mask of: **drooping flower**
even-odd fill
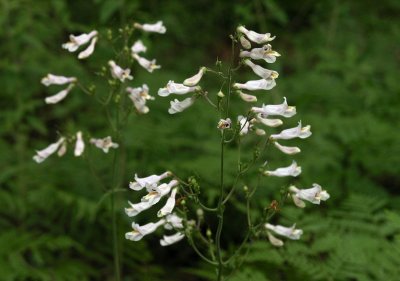
[[[68,87],[62,90],[54,95],[50,96],[45,98],[45,103],[48,104],[55,104],[59,102],[65,98],[69,93],[75,85],[75,84],[72,83],[68,85]]]
[[[297,206],[302,208],[305,207],[305,203],[301,200],[304,200],[310,202],[314,204],[320,204],[321,200],[324,201],[328,200],[330,197],[329,193],[325,190],[323,190],[321,186],[315,183],[313,183],[312,188],[306,189],[299,189],[294,186],[290,186],[288,191],[292,192],[292,197],[294,201],[294,202]]]
[[[80,131],[78,131],[76,135],[76,143],[75,145],[74,154],[76,157],[81,156],[84,151],[85,145],[85,144],[82,137],[82,132]]]
[[[147,51],[147,47],[145,46],[141,40],[137,40],[132,46],[131,48],[131,52],[134,53],[139,54],[137,53],[145,52]]]
[[[241,115],[238,116],[238,121],[240,126],[240,130],[239,135],[243,135],[247,134],[250,128],[252,127],[251,120],[247,120],[249,119]]]
[[[162,239],[160,241],[160,245],[163,246],[168,246],[178,242],[182,240],[185,236],[183,233],[179,232],[178,232],[175,234],[167,236],[165,234]]]
[[[171,94],[183,95],[189,93],[193,92],[198,91],[201,89],[199,86],[193,87],[189,87],[182,84],[176,83],[173,82],[175,81],[170,80],[165,88],[160,88],[158,92],[158,95],[164,97],[168,96]]]
[[[197,74],[196,74],[193,76],[184,80],[183,85],[191,87],[197,85],[200,81],[205,72],[206,72],[207,68],[205,67],[201,67]]]
[[[97,31],[93,31],[87,34],[85,33],[78,36],[70,35],[69,37],[70,41],[66,43],[62,44],[62,48],[66,49],[70,52],[74,52],[80,47],[87,44],[90,40],[91,41],[88,47],[83,51],[79,53],[78,57],[79,59],[83,59],[88,57],[93,53],[97,39]]]
[[[246,102],[257,102],[257,97],[253,95],[251,95],[244,93],[243,92],[238,90],[237,92],[242,100]]]
[[[142,24],[136,23],[135,22],[134,27],[142,30],[147,32],[151,32],[163,34],[166,32],[166,27],[164,26],[162,21],[159,21],[153,24]]]
[[[274,119],[264,118],[259,114],[258,113],[257,117],[252,120],[253,123],[261,123],[266,126],[271,127],[277,127],[283,124],[282,120],[278,119]]]
[[[244,59],[244,63],[251,68],[252,68],[253,72],[261,78],[264,79],[274,79],[278,78],[279,75],[278,72],[271,70],[269,70],[253,63],[250,59],[246,59],[245,61]]]
[[[149,108],[146,105],[147,100],[154,100],[154,97],[150,96],[149,93],[149,89],[147,85],[143,83],[142,87],[133,88],[129,87],[126,88],[126,90],[129,94],[129,97],[132,101],[138,113],[145,114],[149,112]]]
[[[217,126],[218,129],[222,130],[231,128],[231,126],[232,122],[230,118],[225,118],[227,119],[220,119]]]
[[[272,231],[277,234],[288,238],[294,240],[299,240],[301,235],[303,234],[303,231],[300,229],[296,229],[295,227],[296,225],[295,224],[291,227],[286,227],[279,225],[274,225],[267,223],[266,225],[265,223],[265,228]]]
[[[135,176],[135,181],[131,182],[130,181],[129,188],[130,188],[137,191],[141,190],[144,188],[148,186],[152,186],[156,185],[162,180],[172,175],[171,172],[167,171],[159,175],[153,175],[143,178],[139,178],[136,173]]]
[[[275,147],[277,148],[284,153],[290,155],[296,154],[301,152],[300,148],[296,147],[283,146],[278,143],[279,142],[274,142]]]
[[[253,31],[247,29],[243,26],[240,26],[236,28],[238,32],[241,33],[245,34],[248,39],[255,43],[259,44],[263,44],[271,41],[275,39],[275,36],[273,37],[272,38],[270,33],[260,34]]]
[[[67,152],[67,142],[65,141],[60,145],[62,146],[58,149],[57,154],[60,158],[61,157]]]
[[[252,46],[251,45],[250,41],[245,38],[246,37],[242,35],[240,36],[239,37],[240,42],[243,47],[243,48],[247,49],[251,49]]]
[[[47,147],[42,150],[36,151],[36,155],[34,157],[33,155],[33,160],[37,162],[37,163],[41,163],[51,155],[55,153],[61,147],[62,149],[62,145],[65,141],[65,139],[66,138],[62,137],[56,142],[51,144]]]
[[[72,35],[69,36],[70,41],[66,43],[62,44],[62,48],[66,49],[70,52],[74,52],[81,46],[86,44],[93,38],[98,35],[97,31],[94,30],[89,33],[84,33],[78,36]]]
[[[152,222],[142,226],[133,222],[132,225],[133,230],[125,234],[125,238],[132,241],[138,241],[142,239],[145,236],[153,232],[159,227],[165,223],[165,219],[162,219],[155,223],[152,223]]]
[[[291,165],[287,167],[279,168],[273,171],[264,171],[264,175],[269,176],[284,177],[288,176],[297,177],[301,172],[301,167],[297,165],[296,161],[293,161]]]
[[[177,192],[177,188],[173,188],[169,198],[167,200],[166,204],[158,211],[157,216],[159,217],[163,217],[167,215],[171,214],[175,206],[175,197]]]
[[[161,66],[156,64],[156,60],[155,59],[151,60],[151,61],[145,58],[141,57],[136,53],[132,53],[132,57],[145,69],[149,72],[152,73],[154,70],[162,68],[161,67]]]
[[[170,193],[171,189],[179,183],[175,180],[173,180],[168,183],[164,183],[158,186],[156,185],[148,185],[146,186],[148,190],[148,194],[142,197],[141,202],[134,204],[128,201],[130,207],[125,209],[126,214],[130,217],[137,215],[143,211],[148,209],[159,202],[163,197]],[[170,214],[175,205],[176,187],[167,201],[167,203],[160,211],[158,215],[163,216]]]
[[[252,80],[245,83],[244,84],[240,83],[236,83],[232,86],[238,89],[243,89],[252,91],[259,90],[269,90],[275,87],[276,85],[276,83],[274,79],[262,79],[258,80]]]
[[[277,238],[268,231],[267,232],[267,236],[269,241],[273,246],[280,247],[284,245],[284,242],[281,240]]]
[[[137,215],[143,211],[148,209],[152,207],[153,206],[152,202],[147,202],[149,201],[143,202],[141,202],[134,204],[129,201],[128,202],[130,206],[129,208],[125,208],[125,213],[130,217],[136,216]]]
[[[77,81],[77,78],[75,77],[70,77],[60,76],[52,74],[46,74],[48,75],[43,78],[42,77],[41,83],[46,86],[55,85],[62,85],[75,82]]]
[[[262,107],[252,107],[251,110],[252,111],[256,113],[262,114],[263,117],[265,117],[273,115],[277,115],[282,116],[288,118],[294,116],[296,113],[296,107],[292,106],[288,106],[286,98],[284,96],[284,101],[282,104],[272,105],[264,105],[263,103]]]
[[[95,47],[95,45],[97,41],[97,37],[94,37],[91,41],[88,47],[84,50],[78,54],[78,59],[84,59],[88,57],[93,54]]]
[[[117,148],[120,146],[116,143],[113,143],[112,140],[111,136],[108,136],[102,139],[98,139],[92,138],[90,139],[90,143],[94,145],[98,148],[102,149],[105,152],[103,153],[108,153],[109,149],[112,148]]]
[[[187,98],[181,101],[180,101],[177,99],[174,100],[170,102],[170,107],[168,110],[169,114],[175,114],[183,111],[189,107],[194,104],[195,98],[193,97],[189,97],[191,98]]]
[[[126,81],[125,80],[125,79],[132,80],[133,78],[130,74],[131,70],[129,68],[125,69],[124,69],[119,66],[112,60],[111,59],[108,63],[110,67],[111,74],[114,79],[118,79],[122,82]]]
[[[272,139],[276,140],[283,139],[285,140],[290,139],[297,138],[297,137],[302,139],[307,138],[312,134],[310,130],[310,125],[303,127],[302,128],[301,121],[300,120],[297,127],[292,128],[284,130],[278,134],[274,134],[270,136]]]
[[[268,44],[260,48],[255,48],[250,51],[241,51],[240,53],[240,57],[247,57],[251,58],[255,60],[259,60],[263,59],[264,60],[268,63],[273,63],[276,61],[276,57],[280,56],[280,54],[272,49],[272,45]]]
[[[142,197],[141,201],[144,202],[151,202],[152,205],[158,203],[161,198],[170,193],[171,189],[176,186],[178,185],[178,181],[174,180],[172,180],[168,183],[164,183],[158,186],[157,185],[151,186],[147,186],[146,188],[148,189],[149,193],[143,197]]]
[[[164,228],[168,230],[178,229],[182,229],[183,227],[183,219],[175,214],[176,213],[171,213],[173,214],[168,215],[165,217],[166,223],[164,224]]]

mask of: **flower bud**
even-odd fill
[[[220,90],[217,94],[218,97],[223,98],[225,97],[224,93],[221,91]]]

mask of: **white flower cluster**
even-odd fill
[[[201,91],[201,87],[198,84],[206,71],[206,67],[201,67],[198,73],[189,78],[185,79],[182,84],[176,83],[171,80],[167,83],[166,87],[159,89],[158,94],[159,96],[166,97],[172,94],[181,95],[185,95],[189,93],[195,93]],[[191,106],[195,101],[196,97],[193,96],[180,101],[176,99],[170,102],[170,107],[168,111],[171,114],[175,114],[181,112]]]
[[[269,63],[274,63],[280,54],[272,49],[272,46],[267,43],[271,41],[276,37],[271,37],[271,33],[261,34],[248,30],[244,26],[239,26],[237,30],[241,44],[246,50],[241,51],[240,55],[244,60],[244,64],[251,68],[254,73],[262,79],[258,80],[252,80],[245,83],[236,83],[233,85],[241,99],[247,102],[256,102],[258,97],[241,92],[241,90],[255,91],[258,90],[269,90],[276,86],[275,79],[280,75],[275,71],[266,69],[261,66],[254,63],[250,60],[263,60]],[[256,116],[251,118],[250,117],[238,116],[238,122],[240,126],[240,135],[248,134],[249,130],[254,130],[257,135],[265,135],[266,133],[263,129],[255,128],[255,124],[262,124],[268,127],[276,127],[282,125],[283,121],[274,116],[289,118],[296,114],[296,107],[288,105],[285,97],[283,103],[279,104],[267,105],[264,104],[260,107],[252,107],[251,112]],[[301,120],[296,127],[283,130],[278,134],[270,134],[269,139],[277,149],[286,154],[291,155],[296,154],[300,152],[300,147],[284,146],[278,143],[278,140],[288,140],[296,138],[304,139],[311,136],[310,125],[302,127]],[[309,189],[299,189],[292,185],[289,190],[296,206],[303,208],[305,205],[304,201],[308,201],[314,204],[320,204],[321,200],[326,201],[330,195],[317,184],[313,184],[313,187]],[[267,235],[270,242],[275,246],[282,246],[284,242],[273,236],[271,232],[295,240],[299,239],[303,232],[294,225],[292,227],[276,226],[270,224],[266,224]],[[301,173],[301,167],[297,165],[296,161],[292,161],[291,165],[273,170],[267,170],[262,173],[267,176],[284,177],[298,177]],[[252,43],[261,44],[266,44],[259,48],[252,48]],[[269,118],[272,116],[276,119]]]
[[[142,197],[140,202],[135,204],[128,201],[130,207],[125,209],[126,214],[130,217],[135,217],[141,212],[149,209],[160,201],[165,196],[169,195],[164,206],[157,212],[157,216],[162,219],[155,223],[151,223],[141,226],[133,222],[132,225],[133,230],[125,234],[126,239],[134,241],[137,241],[141,239],[146,235],[155,231],[158,227],[163,225],[165,229],[178,231],[172,235],[165,236],[160,241],[161,246],[167,246],[177,242],[183,239],[185,235],[182,232],[183,228],[182,219],[173,212],[176,200],[176,195],[178,191],[178,181],[173,179],[167,183],[159,183],[163,180],[173,175],[168,171],[158,175],[152,175],[144,178],[140,178],[135,174],[135,181],[131,182],[129,186],[132,190],[139,191],[143,189],[146,189],[148,193]]]
[[[75,53],[81,46],[88,45],[85,49],[78,54],[78,59],[84,59],[93,54],[98,37],[98,32],[94,30],[90,32],[77,35],[69,35],[69,42],[62,44],[62,48]],[[78,78],[51,74],[47,74],[44,78],[41,79],[41,83],[47,87],[53,85],[66,85],[68,86],[54,95],[45,98],[46,104],[55,104],[67,97],[70,92],[78,82]],[[146,105],[147,100],[152,100],[155,98],[149,95],[149,87],[144,83],[141,87],[133,88],[127,86],[126,90],[137,112],[141,114],[149,113],[149,109]],[[57,151],[58,156],[62,156],[66,153],[68,139],[62,136],[57,142],[51,144],[43,150],[39,150],[33,158],[38,163],[42,162]],[[132,57],[143,67],[150,72],[161,67],[155,64],[155,60],[149,61],[137,55],[142,52],[146,52],[147,48],[141,40],[137,40],[131,48]],[[132,80],[131,70],[128,68],[124,69],[111,59],[108,63],[112,78],[116,79],[123,83],[127,80]],[[92,138],[88,141],[98,148],[102,149],[106,154],[112,148],[119,148],[118,144],[113,142],[110,136],[99,139]],[[146,32],[166,33],[166,29],[163,25],[161,21],[154,24],[134,24],[135,27]],[[79,156],[83,154],[85,144],[80,131],[76,136],[76,142],[74,155]]]
[[[50,156],[56,152],[59,157],[63,156],[67,151],[67,144],[75,139],[74,156],[78,157],[82,155],[85,149],[85,144],[82,132],[78,131],[75,137],[70,140],[65,137],[60,137],[58,141],[49,145],[45,148],[41,150],[36,151],[36,155],[32,159],[38,163],[42,163],[45,160]],[[106,153],[109,151],[109,148],[118,148],[118,143],[113,143],[110,136],[107,137],[102,139],[93,139],[95,138],[90,139],[90,143],[101,149]]]

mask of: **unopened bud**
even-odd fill
[[[203,209],[200,208],[196,210],[196,213],[199,218],[203,218],[204,214],[204,213]]]
[[[225,97],[224,93],[221,91],[219,91],[217,95],[217,96],[221,98]]]
[[[206,234],[207,237],[210,238],[212,237],[212,233],[210,229],[207,229]]]
[[[243,186],[244,193],[245,191],[247,194],[248,190],[248,187],[247,186]]]
[[[107,38],[108,40],[112,40],[113,36],[112,31],[113,30],[109,29],[107,31]]]

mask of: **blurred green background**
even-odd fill
[[[98,180],[106,182],[110,179],[112,156],[89,148],[83,158],[75,159],[70,153],[62,158],[53,156],[40,165],[32,161],[35,151],[56,140],[57,132],[72,133],[80,129],[98,137],[110,134],[103,111],[92,99],[77,89],[61,103],[53,106],[45,105],[43,99],[52,92],[39,83],[48,72],[76,76],[89,84],[95,72],[112,57],[112,52],[100,41],[92,58],[81,62],[60,47],[69,35],[96,29],[105,34],[108,27],[117,35],[121,23],[163,21],[167,28],[166,35],[143,35],[149,49],[146,57],[155,57],[163,68],[149,75],[139,68],[133,69],[134,79],[130,85],[149,84],[152,96],[171,79],[179,82],[195,73],[200,65],[213,65],[218,57],[222,62],[230,57],[230,35],[239,23],[260,32],[270,32],[278,37],[271,43],[283,56],[270,67],[280,73],[276,88],[259,98],[259,102],[280,103],[285,95],[290,104],[296,105],[298,113],[285,127],[300,120],[312,125],[313,137],[299,143],[303,152],[295,158],[304,170],[296,182],[299,186],[308,186],[317,181],[331,193],[331,199],[325,204],[300,210],[288,203],[274,221],[286,225],[296,222],[305,233],[300,241],[288,241],[282,249],[272,248],[267,241],[255,241],[241,269],[234,272],[230,280],[268,281],[291,280],[400,280],[400,124],[399,120],[400,98],[400,0],[362,1],[327,0],[283,1],[272,0],[232,1],[198,0],[194,1],[110,0],[73,1],[61,0],[0,0],[0,136],[0,280],[113,280],[111,221],[108,199],[104,197]],[[185,177],[195,174],[199,177],[204,198],[213,204],[217,192],[215,186],[218,181],[218,132],[215,128],[217,119],[202,100],[178,116],[167,115],[168,99],[159,98],[149,104],[151,114],[132,118],[125,132],[126,148],[125,189],[135,172],[145,175],[169,169]],[[131,191],[118,194],[118,224],[123,265],[123,280],[213,280],[214,272],[200,261],[185,241],[164,249],[158,245],[161,232],[136,242],[125,241],[123,234],[129,230],[131,221],[123,212],[127,200],[136,201],[141,195]],[[243,196],[239,191],[236,202],[228,207],[223,239],[225,248],[235,248],[242,238]],[[253,205],[260,210],[279,196],[280,188],[289,180],[266,181]],[[267,158],[274,167],[289,163],[291,158],[275,153]],[[140,224],[154,219],[154,213],[139,217]],[[218,83],[210,81],[210,96],[218,92]],[[103,178],[92,177],[89,166],[95,166]],[[245,82],[248,77],[248,71],[236,80]]]

